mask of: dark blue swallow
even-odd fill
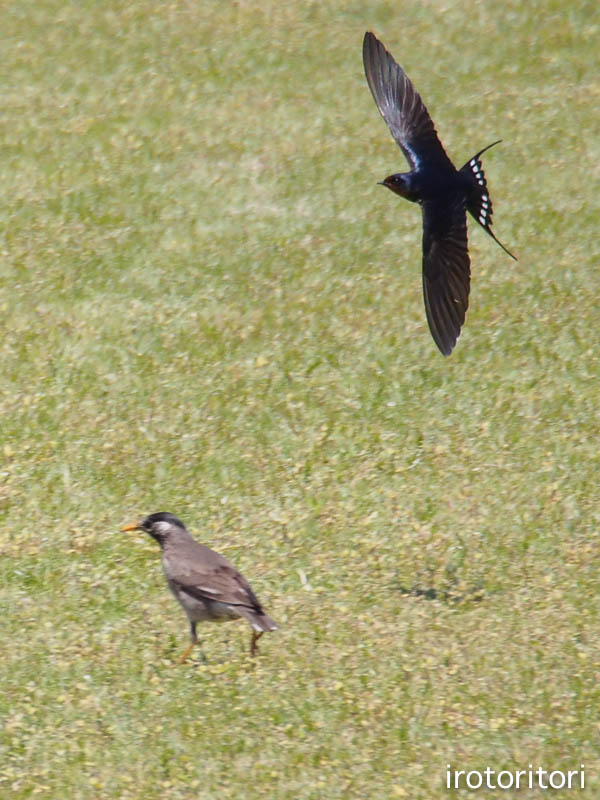
[[[497,141],[475,154],[458,172],[448,157],[438,137],[432,120],[422,100],[404,71],[375,36],[367,31],[363,44],[363,59],[366,77],[377,107],[411,167],[411,172],[390,175],[381,183],[397,194],[421,206],[423,223],[423,287],[426,316],[433,339],[443,355],[449,356],[460,334],[468,306],[470,283],[470,263],[468,251],[466,215],[467,210],[509,256],[517,260],[492,233],[492,206],[480,157]]]

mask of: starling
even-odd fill
[[[468,306],[470,283],[470,263],[468,251],[466,216],[467,210],[510,257],[516,259],[492,233],[492,205],[480,158],[482,154],[500,140],[479,151],[458,172],[448,157],[438,137],[432,120],[422,100],[404,71],[380,42],[371,32],[366,32],[363,43],[363,60],[367,81],[378,108],[411,168],[410,172],[390,175],[380,183],[402,197],[421,205],[423,222],[422,261],[424,302],[428,324],[435,343],[444,356],[449,356],[460,334]]]
[[[244,617],[253,628],[250,649],[251,655],[256,655],[257,642],[264,632],[276,630],[278,626],[265,612],[246,579],[222,556],[196,541],[177,517],[170,513],[160,512],[149,515],[141,521],[123,527],[123,531],[141,530],[147,533],[158,542],[161,548],[163,569],[169,588],[188,616],[191,632],[191,643],[180,659],[180,663],[186,660],[194,646],[198,643],[196,624],[203,621],[221,622]]]

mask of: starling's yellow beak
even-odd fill
[[[140,524],[136,522],[136,523],[131,524],[121,528],[121,531],[124,532],[138,530],[140,529]]]

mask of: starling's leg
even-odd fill
[[[257,652],[258,648],[257,647],[257,643],[261,636],[263,635],[264,631],[257,631],[253,630],[252,635],[250,653],[251,651],[251,656],[255,656]]]
[[[191,639],[191,643],[184,653],[177,662],[181,664],[185,662],[190,654],[194,646],[198,643],[198,639],[196,633],[196,622],[190,622]]]

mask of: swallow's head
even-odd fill
[[[414,191],[412,185],[411,175],[407,173],[401,173],[397,174],[394,174],[387,177],[379,183],[399,195],[409,200],[413,201],[415,200]]]

